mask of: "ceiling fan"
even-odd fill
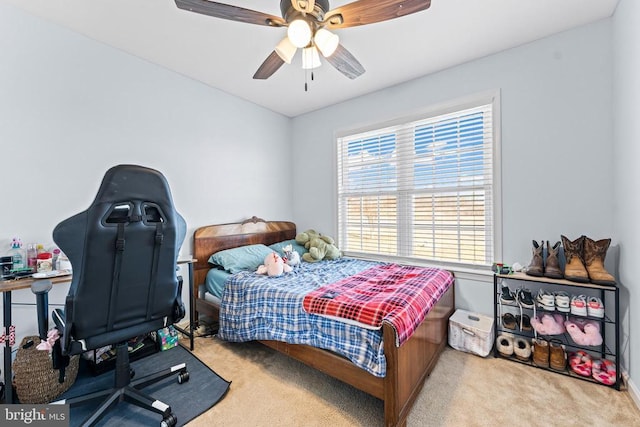
[[[207,0],[174,0],[178,8],[214,17],[240,22],[275,27],[287,27],[287,36],[279,43],[254,74],[253,79],[267,79],[285,63],[290,64],[298,48],[302,49],[302,64],[304,69],[313,69],[321,64],[318,50],[329,63],[348,78],[354,79],[363,74],[365,69],[351,53],[339,43],[339,37],[327,29],[338,29],[375,23],[415,13],[429,8],[432,0],[359,0],[330,10],[328,0],[281,0],[280,5],[282,17],[272,15],[240,7]]]

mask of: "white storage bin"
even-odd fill
[[[494,318],[460,309],[458,309],[450,318],[449,322],[448,341],[450,346],[458,350],[475,354],[484,357],[490,353],[495,339],[494,326]]]

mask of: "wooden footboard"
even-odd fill
[[[455,308],[454,286],[452,285],[409,339],[400,347],[395,347],[395,331],[388,325],[383,325],[383,339],[384,351],[387,364],[387,372],[384,378],[377,377],[357,367],[347,359],[332,352],[306,345],[264,340],[260,342],[311,367],[384,401],[385,426],[405,426],[407,417],[426,379],[431,372],[447,342],[448,320]],[[216,305],[199,298],[197,305],[199,312],[217,321],[219,312]]]
[[[260,341],[264,344],[358,389],[384,401],[385,426],[405,426],[408,415],[427,377],[435,365],[441,352],[447,344],[448,320],[455,308],[454,286],[452,285],[430,312],[411,337],[400,347],[395,347],[395,331],[388,325],[383,325],[383,343],[387,366],[386,377],[377,377],[357,367],[347,359],[332,352],[306,345],[290,344],[278,341]],[[195,266],[194,277],[194,290],[196,311],[215,320],[219,318],[219,311],[216,305],[199,297],[198,285],[203,283],[208,269],[206,261],[212,252],[251,243],[264,243],[269,244],[295,237],[295,226],[290,222],[266,222],[255,218],[240,224],[229,224],[209,226],[198,229],[194,235],[194,257],[205,262]],[[249,222],[251,232],[243,234],[241,229]],[[255,230],[256,224],[264,233]]]

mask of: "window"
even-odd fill
[[[497,151],[497,139],[494,125],[497,114],[497,95],[493,94],[463,105],[407,119],[373,129],[351,133],[338,138],[338,230],[340,247],[347,255],[368,257],[382,256],[403,260],[442,264],[456,264],[470,267],[489,266],[495,258],[496,217],[500,210],[495,196],[499,173],[495,170],[494,155]]]

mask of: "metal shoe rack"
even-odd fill
[[[511,274],[494,274],[494,325],[496,338],[503,332],[526,338],[530,341],[539,336],[548,340],[555,338],[560,340],[565,345],[567,356],[566,370],[562,371],[537,366],[530,360],[525,362],[518,359],[514,356],[508,357],[500,354],[494,345],[494,356],[504,358],[568,376],[607,386],[590,377],[581,376],[573,372],[569,365],[568,355],[573,351],[582,350],[595,357],[614,361],[616,366],[616,382],[611,386],[620,391],[621,385],[619,311],[619,289],[615,286],[606,286],[589,283],[579,283],[566,280],[531,276],[521,273]],[[505,328],[502,322],[502,316],[507,310],[512,313],[525,314],[529,315],[532,320],[537,313],[562,314],[565,319],[570,316],[600,322],[600,330],[603,340],[602,346],[582,346],[575,343],[567,332],[560,335],[538,335],[535,330],[529,331],[521,331],[519,323],[515,330]],[[545,310],[537,307],[536,298],[537,293],[540,288],[553,292],[563,290],[571,295],[577,295],[582,294],[599,297],[603,302],[605,310],[604,318],[600,318],[585,316],[579,316],[569,313]],[[501,303],[500,298],[503,283],[513,292],[521,288],[530,289],[535,308],[525,308],[521,306]]]

